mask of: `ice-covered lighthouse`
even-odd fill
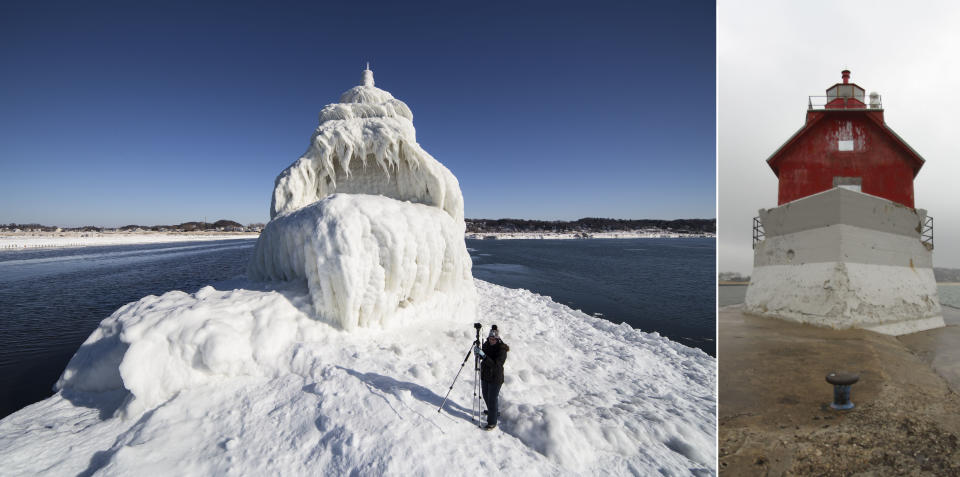
[[[810,96],[805,124],[766,160],[779,180],[778,207],[760,210],[754,221],[754,267],[744,306],[749,313],[835,328],[863,328],[887,334],[898,335],[944,326],[932,265],[933,238],[932,220],[923,209],[914,208],[913,181],[925,160],[885,123],[881,98],[876,92],[865,97],[863,88],[850,81],[850,70],[842,71],[842,81],[826,89],[826,96]]]

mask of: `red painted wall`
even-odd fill
[[[826,109],[851,109],[866,108],[866,104],[854,98],[844,98],[840,97],[842,98],[837,98],[827,103],[824,107]]]
[[[861,192],[881,197],[910,207],[914,206],[913,182],[914,172],[910,157],[881,127],[862,114],[841,112],[819,112],[808,114],[808,121],[820,114],[827,115],[778,155],[777,162],[779,182],[778,205],[833,188],[833,177],[862,177]],[[848,140],[852,150],[840,151],[839,140]]]

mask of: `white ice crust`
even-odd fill
[[[394,99],[390,93],[374,86],[372,73],[368,69],[364,74],[364,84],[343,92],[339,103],[325,106],[320,113],[320,122],[304,155],[281,173],[276,179],[271,208],[271,217],[296,210],[334,193],[356,193],[381,195],[399,200],[420,203],[440,208],[456,220],[463,221],[463,200],[457,180],[451,172],[421,148],[417,142],[410,109],[401,101]]]
[[[317,318],[347,330],[363,327],[383,325],[404,309],[411,308],[418,310],[425,306],[451,313],[473,313],[470,306],[475,296],[471,272],[471,260],[464,243],[464,225],[437,208],[378,196],[357,194],[336,194],[292,213],[277,217],[266,226],[256,246],[248,271],[250,278],[262,280],[283,280],[306,279]]]
[[[937,288],[932,268],[839,262],[824,262],[787,265],[755,266],[745,299],[745,309],[749,313],[837,329],[864,328],[887,334],[899,335],[944,326],[940,304],[937,298]]]
[[[382,475],[449,475],[463,468],[482,475],[716,475],[716,360],[704,353],[649,333],[589,316],[535,294],[476,281],[479,298],[478,322],[497,324],[510,347],[500,399],[502,413],[497,432],[482,432],[473,421],[472,361],[457,381],[441,414],[437,411],[474,337],[471,317],[414,317],[416,326],[399,325],[346,332],[312,318],[310,293],[302,282],[289,282],[285,288],[238,280],[188,294],[176,290],[126,305],[104,320],[71,360],[57,386],[58,394],[0,420],[0,455],[5,475]]]

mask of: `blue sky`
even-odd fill
[[[405,2],[293,3],[280,2],[181,4],[174,2],[3,2],[0,10],[0,222],[116,226],[227,218],[246,223],[267,221],[274,177],[304,152],[321,108],[358,83],[365,62],[370,61],[378,85],[411,107],[420,145],[457,175],[465,197],[467,218],[577,219],[581,217],[642,218],[715,218],[715,11],[714,2],[593,2],[444,2],[409,5]]]

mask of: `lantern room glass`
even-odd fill
[[[828,102],[838,98],[838,97],[845,98],[853,98],[862,102],[865,100],[865,90],[855,85],[849,84],[838,84],[828,89],[827,94]]]

